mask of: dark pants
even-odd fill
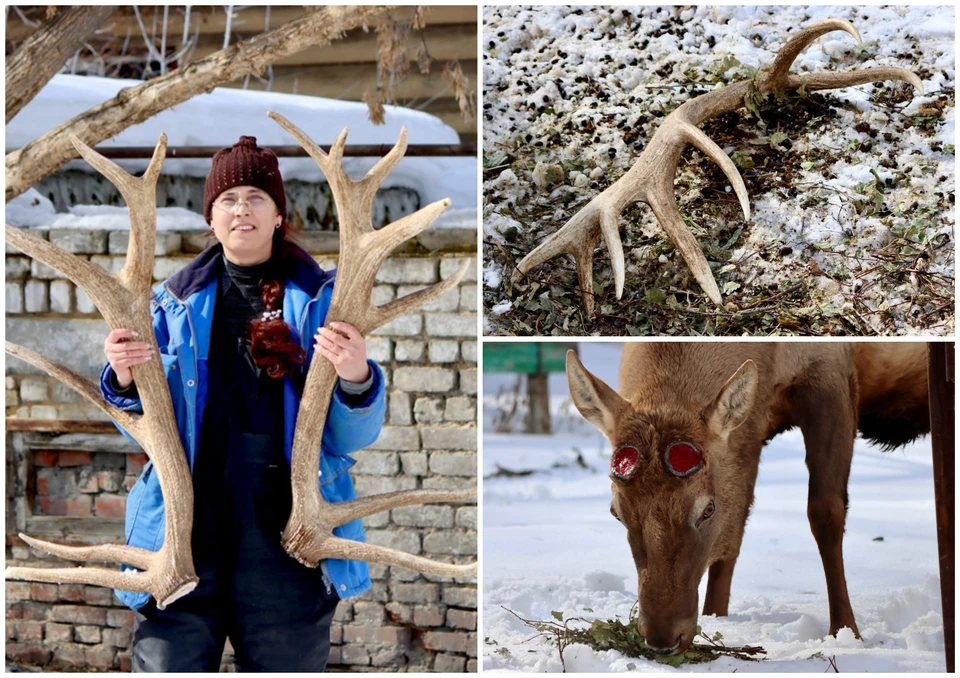
[[[200,584],[192,593],[160,611],[153,601],[136,613],[132,663],[134,672],[218,672],[226,638],[234,646],[237,672],[324,672],[329,654],[330,628],[339,598],[319,568],[306,568],[287,554],[280,544],[280,535],[289,512],[289,471],[283,459],[277,460],[270,436],[236,432],[229,434],[228,454],[223,466],[224,490],[213,511],[207,499],[197,499],[193,545]]]

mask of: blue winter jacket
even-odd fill
[[[182,270],[155,288],[151,304],[154,330],[170,390],[180,436],[192,473],[197,452],[207,394],[207,365],[223,247],[218,244],[204,251]],[[356,462],[347,455],[371,444],[378,438],[385,414],[384,376],[376,364],[368,360],[374,383],[363,403],[355,407],[348,405],[339,386],[334,390],[322,439],[319,481],[322,495],[328,502],[340,502],[357,497],[348,469]],[[323,323],[330,304],[335,271],[325,272],[301,249],[296,268],[288,277],[283,300],[283,319],[294,329],[293,338],[307,349],[307,369],[314,354],[312,338]],[[159,481],[151,463],[146,464],[141,476],[129,493],[126,506],[125,534],[128,545],[156,551],[162,546],[165,534],[165,511]],[[367,563],[330,559],[321,564],[342,599],[359,595],[371,587]],[[300,397],[290,379],[284,379],[284,433],[285,453],[289,463]],[[142,411],[140,399],[119,396],[111,386],[111,368],[108,363],[101,374],[100,391],[107,402],[123,410]],[[334,529],[336,536],[359,541],[366,540],[360,519]],[[145,606],[151,594],[116,591],[119,599],[134,610]]]

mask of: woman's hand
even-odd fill
[[[104,346],[104,352],[111,367],[116,375],[118,384],[125,389],[133,382],[132,366],[142,364],[152,359],[154,352],[153,348],[149,343],[132,341],[139,334],[129,329],[119,328],[111,331],[105,341]]]
[[[365,340],[358,330],[352,325],[341,322],[332,322],[329,328],[321,326],[316,335],[316,349],[333,364],[339,377],[346,381],[356,383],[363,383],[369,378],[370,370],[367,362]]]

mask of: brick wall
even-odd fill
[[[368,338],[368,354],[384,368],[388,386],[388,412],[381,437],[369,448],[357,453],[353,474],[359,495],[415,488],[439,489],[475,487],[477,463],[476,272],[473,268],[458,287],[417,312],[397,319]],[[332,631],[331,669],[367,670],[476,671],[476,577],[462,580],[421,575],[397,568],[372,565],[373,589],[364,596],[341,604]],[[100,541],[122,540],[122,502],[146,458],[117,434],[104,434],[98,443],[38,434],[8,435],[7,562],[13,564],[49,562],[15,538],[16,525],[45,517],[58,527],[73,519],[102,525]],[[98,587],[7,582],[7,660],[64,669],[79,668],[128,670],[132,617],[107,590]],[[88,376],[96,377],[103,363],[102,345],[108,329],[84,293],[56,272],[8,249],[6,260],[7,340],[32,347]],[[365,521],[369,541],[438,559],[467,563],[477,557],[477,509],[473,503],[407,507],[372,516]],[[103,414],[53,379],[17,359],[8,359],[6,370],[7,418],[62,420],[103,420]],[[468,234],[444,233],[442,239],[451,251],[427,256],[393,257],[382,267],[374,291],[374,303],[381,304],[452,274],[466,257],[474,261],[475,231]],[[122,265],[127,232],[33,230],[61,246],[115,271]],[[154,279],[170,277],[210,241],[193,232],[162,232],[158,234]],[[335,266],[335,234],[315,234],[302,241],[324,268]]]

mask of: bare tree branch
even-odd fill
[[[104,22],[116,8],[112,6],[87,6],[83,7],[71,7],[57,13],[53,20],[39,27],[8,59],[6,65],[6,123],[10,121],[25,105],[29,103],[44,85],[84,43],[88,36]]]
[[[391,10],[392,6],[372,7],[319,7],[269,33],[262,34],[140,85],[120,91],[114,98],[66,122],[34,141],[6,156],[6,201],[14,198],[76,156],[68,136],[74,134],[91,146],[188,99],[251,73],[261,74],[270,63],[311,46],[325,45],[342,36],[344,32],[361,26],[372,25]]]

